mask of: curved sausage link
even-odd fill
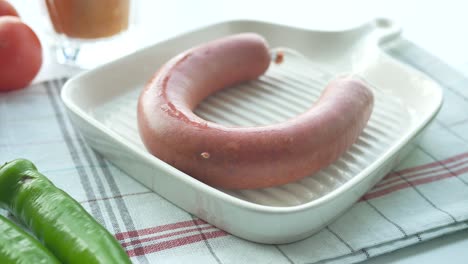
[[[197,179],[213,186],[230,189],[259,188],[275,186],[298,180],[332,163],[356,141],[369,119],[373,105],[373,94],[363,81],[349,76],[341,77],[330,82],[316,103],[304,113],[286,121],[277,124],[255,127],[228,127],[205,120],[192,113],[198,103],[211,94],[227,86],[248,80],[255,79],[266,71],[270,63],[270,57],[265,39],[255,34],[240,34],[213,41],[189,50],[177,56],[160,68],[141,93],[138,104],[138,124],[141,137],[148,150],[155,156]]]

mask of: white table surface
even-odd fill
[[[352,27],[365,22],[375,17],[388,17],[398,22],[403,28],[403,37],[407,38],[443,60],[468,76],[468,36],[467,32],[468,18],[466,14],[468,7],[468,1],[458,0],[433,1],[427,0],[406,1],[402,0],[380,1],[365,0],[355,1],[299,1],[295,0],[281,1],[260,1],[246,0],[224,1],[209,0],[193,1],[172,0],[168,1],[154,0],[138,0],[136,23],[140,29],[149,33],[142,35],[138,40],[142,47],[198,27],[220,21],[231,19],[255,19],[313,29],[323,29],[336,30]],[[367,261],[364,263],[403,263],[407,264],[420,263],[467,263],[468,255],[468,230],[465,230],[393,252]],[[23,20],[34,28],[42,40],[45,39],[48,23],[45,11],[39,1],[23,0],[10,0],[18,10]],[[79,70],[58,65],[47,48],[47,43],[43,43],[44,47],[44,64],[34,82],[65,76],[70,76],[79,72]]]

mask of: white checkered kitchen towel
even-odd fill
[[[441,83],[444,88],[445,103],[433,126],[428,131],[417,148],[406,160],[340,218],[317,234],[300,242],[284,245],[262,245],[240,239],[214,227],[183,211],[143,186],[116,168],[88,147],[67,118],[59,93],[65,80],[58,80],[37,84],[23,90],[0,95],[0,163],[20,157],[32,160],[57,186],[65,190],[81,203],[92,215],[117,237],[135,263],[348,263],[361,261],[371,257],[468,227],[468,80],[462,75],[407,41],[401,40],[387,48],[389,53],[425,72]]]

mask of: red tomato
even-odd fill
[[[17,89],[25,87],[32,81],[37,74],[42,64],[42,48],[39,39],[29,26],[23,23],[19,18],[11,16],[0,17],[0,91],[5,91]]]
[[[16,10],[9,2],[2,0],[0,0],[0,16],[15,16],[19,17],[19,16]]]

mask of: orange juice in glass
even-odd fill
[[[56,43],[57,58],[61,63],[73,65],[84,68],[91,68],[105,62],[123,55],[128,52],[128,44],[121,38],[130,38],[125,36],[130,26],[131,10],[131,0],[45,0],[45,3],[52,26],[56,34]],[[116,42],[120,42],[120,46],[116,46]]]

